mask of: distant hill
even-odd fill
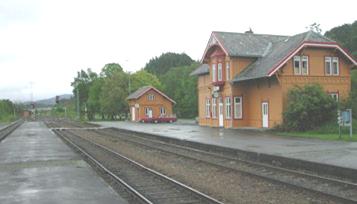
[[[38,100],[34,102],[36,105],[36,107],[47,107],[54,106],[56,103],[55,99],[56,100],[55,96],[51,98]],[[64,95],[59,95],[59,99],[62,100],[67,100],[72,98],[74,96],[71,94],[62,94]],[[27,105],[31,104],[31,102],[25,102],[25,105]]]

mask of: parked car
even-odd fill
[[[159,117],[157,118],[143,118],[139,121],[141,122],[146,123],[172,123],[177,121],[177,118],[175,117]]]

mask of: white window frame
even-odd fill
[[[218,77],[218,81],[222,81],[223,77],[222,74],[223,76],[222,69],[222,63],[218,63],[218,69],[217,73]]]
[[[324,69],[325,67],[325,74],[328,75],[332,75],[332,61],[331,57],[325,57],[325,61],[324,65],[325,63]]]
[[[332,61],[331,65],[332,65],[331,67],[332,75],[338,76],[339,74],[339,58],[337,57],[332,57]],[[334,67],[335,63],[336,65],[337,70],[336,71]],[[336,73],[334,72],[337,71]]]
[[[339,58],[337,57],[328,56],[326,57],[325,58],[325,74],[329,76],[339,76]],[[337,70],[335,70],[334,66],[336,65]],[[327,64],[329,64],[329,67],[327,67]],[[328,70],[329,72],[329,73],[327,72]]]
[[[237,97],[239,96],[235,97],[234,98],[234,118],[237,119],[242,119],[243,114],[242,113],[242,98],[241,96]],[[236,100],[236,99],[240,99],[239,102],[239,104]]]
[[[145,116],[148,117],[149,115],[148,116],[149,111],[150,109],[153,114],[153,112],[151,107],[144,107]]]
[[[217,98],[212,98],[212,118],[217,118]]]
[[[206,117],[206,118],[210,118],[210,99],[208,98],[206,98],[206,107],[205,111],[206,109],[206,115],[205,113]]]
[[[228,62],[226,62],[226,79],[227,81],[230,80],[230,63]]]
[[[339,100],[339,93],[337,92],[330,92],[329,94],[332,98],[336,100],[337,103]]]
[[[301,57],[299,56],[294,56],[293,64],[294,74],[295,75],[301,75]],[[298,67],[296,67],[296,62],[300,63],[298,65]]]
[[[231,101],[231,97],[229,96],[225,98],[225,113],[226,119],[231,119],[232,111]]]
[[[293,69],[294,75],[308,75],[309,73],[309,69],[308,56],[303,55],[301,56],[294,56],[293,63]],[[305,74],[303,65],[305,61],[306,67],[306,72]],[[297,65],[294,63],[298,62],[298,67],[294,66]]]
[[[160,116],[165,116],[166,115],[166,111],[165,107],[160,107]]]
[[[217,70],[216,72],[216,64],[212,64],[212,81],[215,82],[216,82],[217,79],[216,74]]]
[[[153,101],[155,98],[154,94],[148,94],[147,97],[148,101]]]
[[[309,65],[308,56],[301,56],[301,75],[308,75],[309,73]],[[304,71],[304,61],[306,65],[306,74]]]

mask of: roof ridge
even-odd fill
[[[235,32],[219,31],[212,31],[212,33],[221,33],[236,34],[251,35],[267,36],[283,37],[291,37],[288,35],[281,35],[269,34],[253,33],[247,33]]]

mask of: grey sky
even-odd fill
[[[134,0],[128,1],[108,0],[1,0],[0,5],[0,98],[9,98],[16,101],[30,100],[31,81],[34,100],[53,96],[58,94],[71,93],[70,83],[75,75],[77,70],[90,68],[98,72],[106,63],[115,62],[120,63],[126,71],[135,71],[140,69],[153,57],[169,51],[181,53],[185,52],[194,59],[200,59],[212,30],[222,31],[243,32],[251,27],[255,33],[292,35],[306,31],[305,27],[315,22],[320,23],[324,32],[336,26],[352,22],[357,19],[356,7],[357,1],[341,0],[337,2],[302,0],[304,1],[263,1],[251,0],[247,1],[213,0],[200,1],[184,0],[171,1],[167,0]]]

